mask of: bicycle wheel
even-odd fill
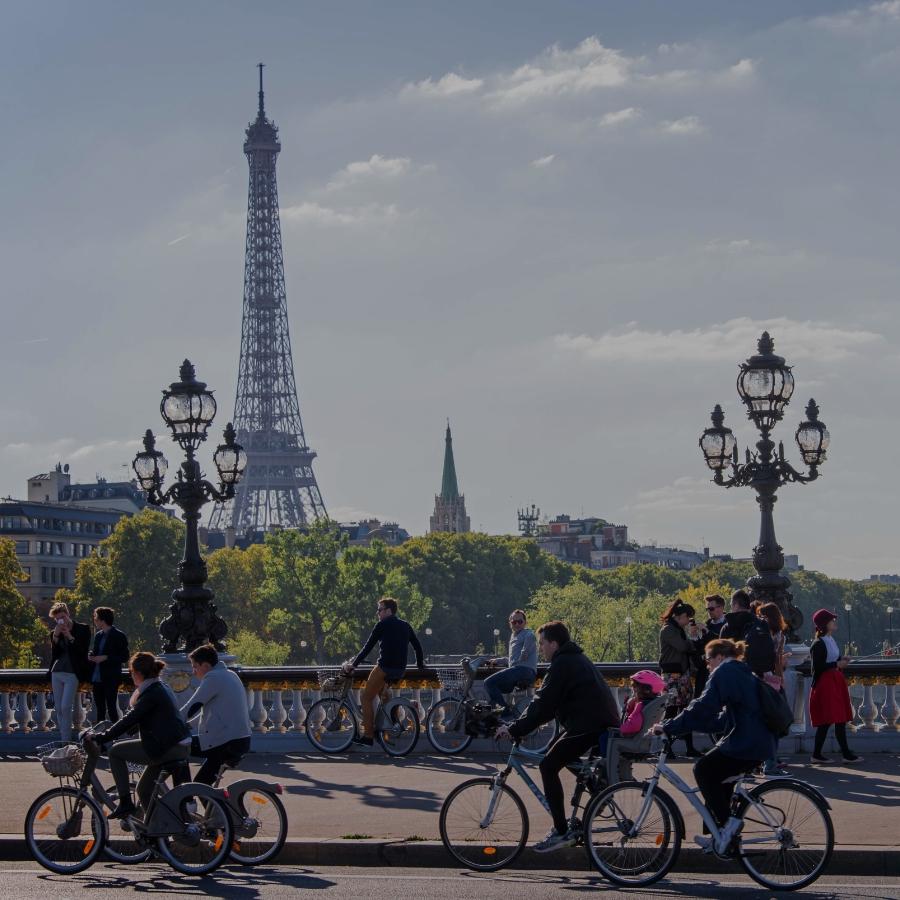
[[[403,699],[390,701],[390,704],[379,711],[379,723],[376,727],[376,736],[383,749],[390,755],[396,757],[405,756],[413,750],[418,740],[420,729],[420,721],[417,712],[410,702]]]
[[[115,820],[107,823],[108,834],[104,849],[104,855],[113,861],[124,864],[136,864],[146,861],[152,854],[152,850],[137,839],[125,820]],[[106,816],[118,805],[118,792],[114,784],[108,788],[104,788],[102,793],[94,791],[94,796]]]
[[[275,858],[281,850],[286,840],[288,827],[286,811],[279,797],[271,791],[251,789],[235,798],[242,815],[241,821],[234,822],[234,836],[229,855],[231,859],[243,865],[255,865],[267,862]]]
[[[26,816],[24,831],[27,845],[32,856],[43,867],[55,873],[72,874],[88,868],[102,852],[106,836],[106,820],[98,804],[90,797],[72,787],[57,787],[43,793],[31,805]]]
[[[559,726],[558,722],[555,718],[550,721],[540,726],[534,731],[522,738],[521,742],[521,746],[531,751],[542,753],[546,751],[559,734]]]
[[[529,823],[524,804],[516,793],[505,784],[498,788],[492,778],[476,778],[460,784],[449,794],[441,808],[439,826],[442,842],[450,854],[463,865],[476,871],[494,871],[512,863],[524,848],[528,837]],[[484,823],[496,791],[499,791],[490,821]]]
[[[160,854],[173,869],[185,875],[204,875],[218,868],[228,857],[233,845],[234,832],[230,814],[224,802],[215,797],[210,797],[205,792],[197,795],[185,793],[178,802],[177,815],[185,825],[183,831],[157,839],[157,848]]]
[[[834,847],[834,832],[830,814],[821,800],[812,793],[789,781],[777,780],[763,783],[749,792],[759,808],[743,800],[738,812],[744,822],[740,837],[739,862],[750,877],[770,890],[795,890],[809,885],[823,873],[829,862]]]
[[[356,720],[350,707],[346,702],[337,698],[323,698],[311,706],[306,719],[306,729],[308,738],[315,748],[326,753],[341,753],[349,748],[356,733]]]
[[[426,733],[431,744],[438,752],[450,755],[463,752],[472,742],[473,737],[465,733],[465,718],[462,713],[463,703],[457,698],[445,698],[434,704],[430,710],[426,719]]]
[[[597,794],[590,803],[585,813],[583,834],[589,860],[607,880],[621,886],[645,886],[660,880],[673,866],[680,849],[681,837],[675,818],[670,809],[671,800],[657,788],[649,799],[649,808],[639,827],[634,826],[645,803],[644,785],[637,783],[618,783]]]

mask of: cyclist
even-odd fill
[[[553,829],[533,848],[539,852],[547,852],[575,844],[578,835],[568,829],[563,789],[559,774],[567,764],[577,760],[588,750],[597,745],[602,732],[619,724],[619,715],[615,700],[609,687],[579,646],[571,640],[567,627],[560,620],[543,624],[538,630],[540,653],[551,664],[532,702],[521,716],[509,725],[502,725],[496,732],[495,738],[509,737],[518,739],[556,717],[564,730],[549,748],[540,765],[544,792],[553,820]]]
[[[189,728],[180,715],[172,693],[160,680],[160,675],[166,664],[149,652],[138,652],[129,659],[129,670],[136,689],[137,698],[132,708],[106,731],[97,734],[91,739],[101,747],[120,735],[138,728],[140,739],[121,741],[110,747],[108,756],[119,799],[118,807],[109,815],[109,819],[123,819],[137,814],[131,795],[127,762],[143,763],[146,767],[137,785],[137,794],[144,811],[148,808],[154,786],[163,765],[188,758],[191,742]]]
[[[398,604],[395,598],[383,597],[378,601],[376,612],[378,620],[365,645],[353,661],[345,663],[341,669],[349,675],[366,657],[378,642],[380,647],[377,663],[370,674],[363,692],[362,701],[363,722],[361,735],[353,738],[353,742],[367,746],[373,746],[374,720],[374,708],[376,699],[383,691],[388,680],[398,680],[403,677],[407,666],[407,646],[411,644],[415,653],[417,668],[424,668],[422,646],[412,627],[397,615]]]
[[[775,754],[775,740],[761,716],[758,689],[758,680],[743,660],[745,644],[727,639],[715,639],[705,646],[705,658],[710,674],[703,694],[677,716],[653,727],[650,733],[672,737],[692,731],[724,734],[717,744],[696,762],[694,769],[696,781],[709,811],[722,830],[719,841],[707,836],[695,836],[695,842],[707,852],[725,853],[733,839],[740,831],[742,819],[728,815],[735,785],[731,778],[753,770]]]
[[[193,781],[213,785],[223,764],[237,761],[249,751],[251,742],[251,725],[249,717],[246,691],[238,675],[226,667],[212,644],[203,644],[188,654],[195,676],[200,679],[200,684],[194,694],[181,708],[181,713],[188,722],[199,716],[198,734],[191,740],[191,756],[206,758],[195,777]]]
[[[515,717],[515,711],[506,704],[504,694],[510,692],[519,684],[532,685],[536,679],[537,661],[537,646],[534,632],[526,626],[526,614],[522,609],[516,609],[508,616],[511,632],[507,657],[490,659],[490,665],[504,665],[508,667],[503,670],[496,672],[484,680],[484,687],[492,703],[503,708],[502,718]]]

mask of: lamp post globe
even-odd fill
[[[143,439],[144,449],[134,457],[133,468],[150,504],[157,506],[173,503],[181,508],[185,524],[184,556],[178,567],[181,586],[173,592],[169,616],[160,623],[160,633],[163,638],[163,652],[172,653],[182,648],[188,652],[208,641],[221,650],[228,626],[217,614],[212,592],[206,587],[207,567],[200,553],[198,529],[201,509],[210,500],[220,501],[231,499],[247,465],[247,457],[242,447],[236,443],[234,430],[230,423],[225,430],[224,441],[215,451],[214,460],[219,476],[218,488],[205,479],[195,455],[215,417],[216,401],[206,384],[197,380],[193,365],[186,359],[179,369],[179,379],[163,391],[160,412],[175,441],[185,453],[185,460],[180,464],[176,483],[163,492],[163,482],[169,465],[162,453],[155,449],[155,438],[151,430],[147,430]]]
[[[722,487],[749,486],[756,492],[760,513],[759,539],[753,550],[752,560],[756,572],[746,583],[756,599],[777,604],[789,626],[789,640],[796,641],[804,618],[792,602],[789,578],[783,574],[784,554],[776,539],[773,514],[778,489],[789,482],[808,483],[819,477],[819,468],[825,460],[830,438],[828,430],[818,418],[819,408],[812,399],[806,407],[806,420],[796,429],[795,438],[809,474],[796,470],[785,458],[783,443],[776,446],[770,436],[772,429],[781,420],[793,394],[795,385],[792,369],[774,350],[774,341],[768,332],[764,332],[757,343],[758,352],[739,365],[737,392],[759,434],[755,452],[746,449],[745,461],[741,463],[733,433],[724,424],[724,414],[720,405],[716,405],[711,416],[712,426],[704,430],[699,441],[706,465],[713,473],[713,481]]]

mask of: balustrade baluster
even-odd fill
[[[286,733],[288,729],[284,724],[287,719],[287,712],[283,703],[282,692],[280,689],[273,692],[273,698],[269,716],[273,726],[271,730],[281,733]]]
[[[867,682],[863,686],[863,697],[858,710],[858,715],[861,720],[861,724],[857,728],[857,733],[864,732],[871,732],[875,730],[875,724],[876,708],[873,699],[873,689],[872,684]]]
[[[47,696],[45,691],[38,691],[35,697],[35,721],[36,725],[35,729],[44,732],[51,731],[49,723],[51,718],[51,711],[47,704]]]
[[[19,733],[27,733],[31,730],[32,718],[28,695],[26,691],[17,692],[15,719],[18,724],[18,729]]]
[[[13,706],[10,699],[10,694],[3,691],[0,695],[0,719],[2,719],[2,732],[6,734],[12,733],[15,729],[15,720],[13,714]]]
[[[886,697],[883,709],[883,714],[886,721],[886,728],[889,730],[900,730],[900,708],[896,701],[896,684],[886,684]]]
[[[290,715],[291,723],[291,731],[297,732],[302,731],[307,716],[307,712],[303,704],[302,697],[302,691],[298,689],[292,690],[292,698]]]
[[[265,723],[268,717],[263,701],[263,691],[258,688],[248,690],[251,696],[250,717],[253,727],[253,731],[265,733]]]

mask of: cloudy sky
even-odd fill
[[[775,517],[780,542],[809,566],[846,578],[899,570],[893,466],[900,435],[897,417],[900,174],[900,0],[863,5],[840,2],[502,2],[370,2],[43,3],[7,5],[0,40],[0,101],[5,141],[0,163],[2,304],[0,494],[22,496],[26,476],[67,461],[78,479],[123,477],[145,427],[158,427],[158,394],[187,355],[220,398],[222,426],[233,405],[240,328],[246,176],[242,131],[256,110],[256,62],[266,61],[267,109],[280,128],[283,147],[278,170],[293,348],[305,428],[328,511],[342,521],[373,513],[423,533],[440,483],[445,418],[452,422],[458,473],[474,527],[496,533],[514,531],[516,507],[534,501],[547,515],[591,513],[629,526],[631,537],[747,555],[757,539],[757,514],[751,491],[711,486],[696,441],[715,402],[721,403],[742,447],[754,437],[733,389],[737,367],[766,327],[796,372],[796,402],[777,432],[796,461],[793,433],[809,395],[818,401],[833,447],[819,483],[782,489]]]

